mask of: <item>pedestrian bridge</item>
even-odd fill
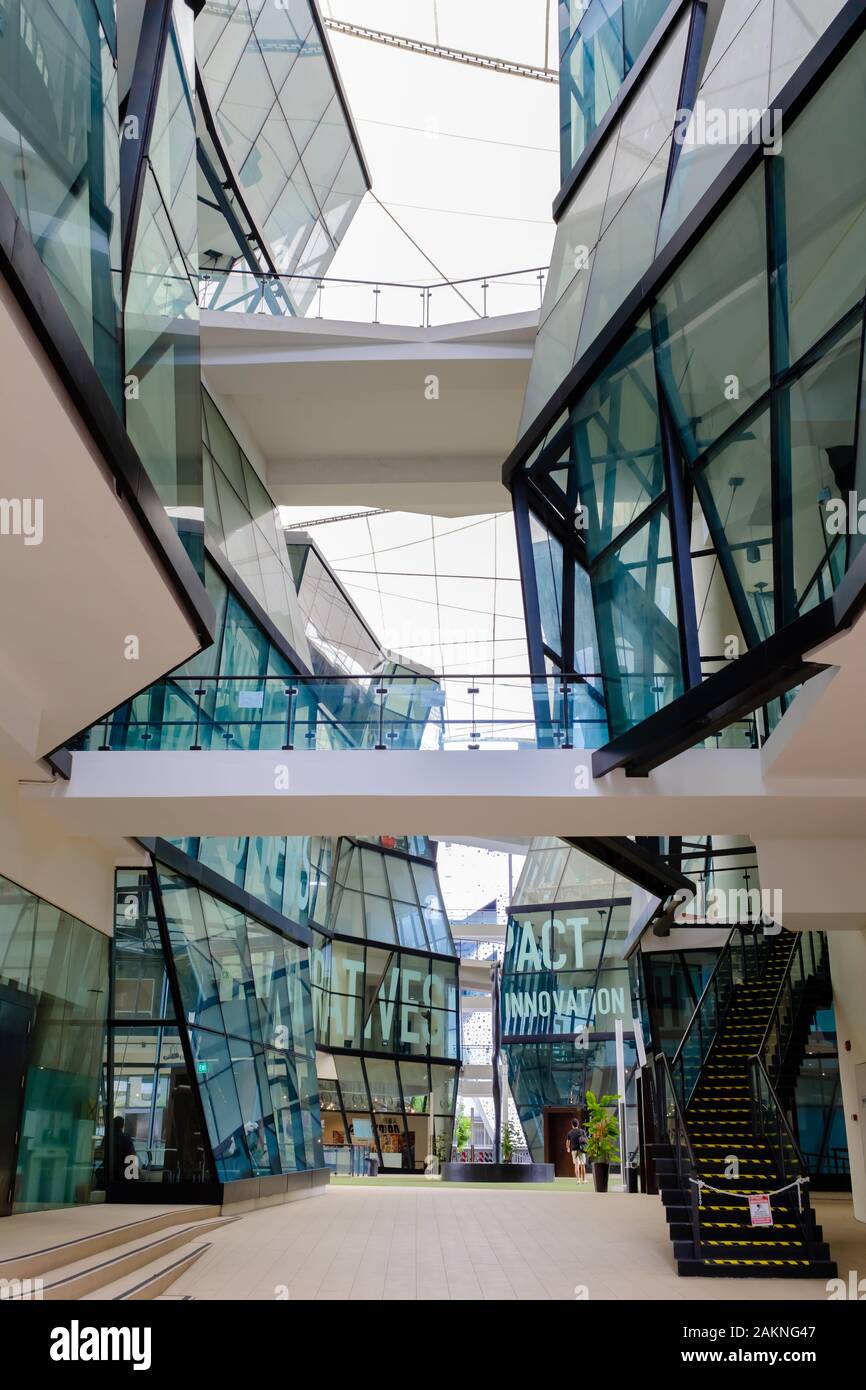
[[[696,749],[683,753],[644,778],[629,778],[620,771],[594,781],[589,749],[480,749],[476,752],[370,749],[341,753],[300,750],[246,750],[78,751],[72,755],[68,780],[58,777],[52,784],[22,787],[21,792],[72,834],[150,837],[340,834],[425,833],[436,835],[550,836],[704,834],[815,838],[866,836],[866,778],[835,779],[775,777],[767,773],[759,750]]]

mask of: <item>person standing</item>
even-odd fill
[[[566,1147],[572,1158],[576,1179],[580,1182],[586,1182],[585,1132],[581,1129],[577,1117],[572,1117],[571,1126],[566,1137]]]

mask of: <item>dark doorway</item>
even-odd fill
[[[581,1118],[582,1108],[546,1107],[544,1114],[544,1161],[554,1164],[556,1177],[574,1177],[574,1165],[570,1154],[566,1149],[566,1137],[574,1117]]]
[[[30,996],[8,985],[0,984],[0,1217],[12,1212],[17,1162],[17,1143],[21,1120],[34,1009]]]

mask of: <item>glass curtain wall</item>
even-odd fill
[[[799,1142],[815,1187],[840,1187],[846,1190],[850,1185],[850,1167],[839,1071],[838,1039],[834,1009],[830,1007],[816,1011],[805,1047],[805,1055],[796,1082],[793,1098],[792,1113]]]
[[[270,290],[290,312],[304,313],[367,187],[367,177],[328,56],[325,39],[312,5],[299,0],[277,6],[260,0],[235,0],[231,4],[206,3],[196,22],[197,55],[203,87],[221,149],[219,155],[230,184],[238,191],[255,222],[270,259],[282,278]],[[205,284],[206,302],[216,308],[223,302],[242,309],[245,282],[249,284],[249,308],[255,307],[262,293],[257,278],[240,272],[226,276],[211,271]]]
[[[757,645],[832,595],[859,548],[856,522],[839,521],[859,478],[855,447],[861,395],[861,348],[864,320],[863,255],[866,250],[866,176],[851,144],[866,97],[860,75],[866,41],[860,37],[799,115],[786,127],[782,149],[766,157],[708,224],[701,239],[642,308],[623,347],[600,366],[522,469],[519,508],[538,500],[537,541],[523,552],[524,580],[538,590],[542,631],[534,639],[551,647],[550,633],[570,634],[578,605],[568,578],[572,564],[587,575],[594,623],[583,648],[575,641],[575,669],[598,659],[611,738],[621,735],[719,667],[734,640],[737,651]],[[731,740],[751,745],[751,727],[730,731]],[[851,111],[851,121],[838,122],[838,110]],[[551,584],[551,564],[562,580]]]
[[[332,1075],[321,1083],[325,1148],[336,1150],[349,1143],[363,1144],[376,1153],[385,1169],[414,1172],[449,1157],[459,1065],[457,963],[396,949],[391,950],[327,937],[317,932],[312,961],[318,1044],[330,1054]]]
[[[183,27],[192,25],[192,12],[182,3],[175,3],[155,96],[149,145],[140,170],[140,202],[126,284],[124,306],[127,428],[143,465],[195,561],[201,559],[186,523],[200,522],[203,506],[200,413],[200,353],[199,349],[196,142],[193,74],[186,65]]]
[[[615,101],[620,89],[668,6],[670,0],[567,0],[559,5],[560,24],[561,182],[565,182],[601,122]]]
[[[631,1025],[635,1010],[629,968],[621,953],[629,928],[631,885],[605,866],[555,839],[532,840],[509,914],[501,987],[503,1050],[507,1058],[510,1087],[534,1161],[545,1161],[545,1115],[561,1106],[581,1106],[587,1090],[607,1094],[616,1092],[614,1036],[616,1022],[624,1024],[627,1072],[635,1059]]]
[[[0,1096],[0,1214],[20,1213],[99,1200],[104,1194],[104,1056],[108,1010],[108,937],[7,879],[0,877]]]
[[[118,413],[122,409],[121,280],[118,101],[116,63],[116,34],[113,6],[90,0],[1,0],[0,15],[0,182],[29,234],[74,327]]]
[[[124,1130],[136,1145],[135,1181],[208,1181],[215,1174],[220,1181],[295,1172],[322,1165],[309,958],[307,948],[160,865],[157,876],[159,901],[154,903],[153,877],[135,872],[118,874],[118,936],[115,957],[115,1014],[113,1022],[114,1116],[124,1116]]]
[[[336,844],[327,934],[315,930],[311,961],[317,1044],[324,1055],[319,1058],[326,1156],[335,1167],[345,1145],[359,1144],[375,1154],[386,1169],[416,1172],[437,1164],[450,1156],[460,1056],[458,965],[429,843],[410,846],[426,851],[426,860],[368,840],[363,846],[345,838]]]

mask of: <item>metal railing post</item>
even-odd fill
[[[199,686],[193,692],[198,697],[196,707],[196,721],[194,737],[194,741],[189,751],[201,751],[201,745],[199,740],[201,709],[201,698],[205,693],[205,689],[201,684],[201,678],[199,678]]]
[[[287,698],[286,722],[285,731],[285,741],[283,745],[283,749],[289,751],[293,749],[291,726],[292,704],[293,696],[298,693],[298,688],[293,686],[284,687]]]
[[[387,688],[383,686],[377,686],[375,692],[379,699],[378,734],[378,741],[375,746],[376,750],[380,751],[384,750],[388,747],[384,741],[384,698],[387,693]]]

